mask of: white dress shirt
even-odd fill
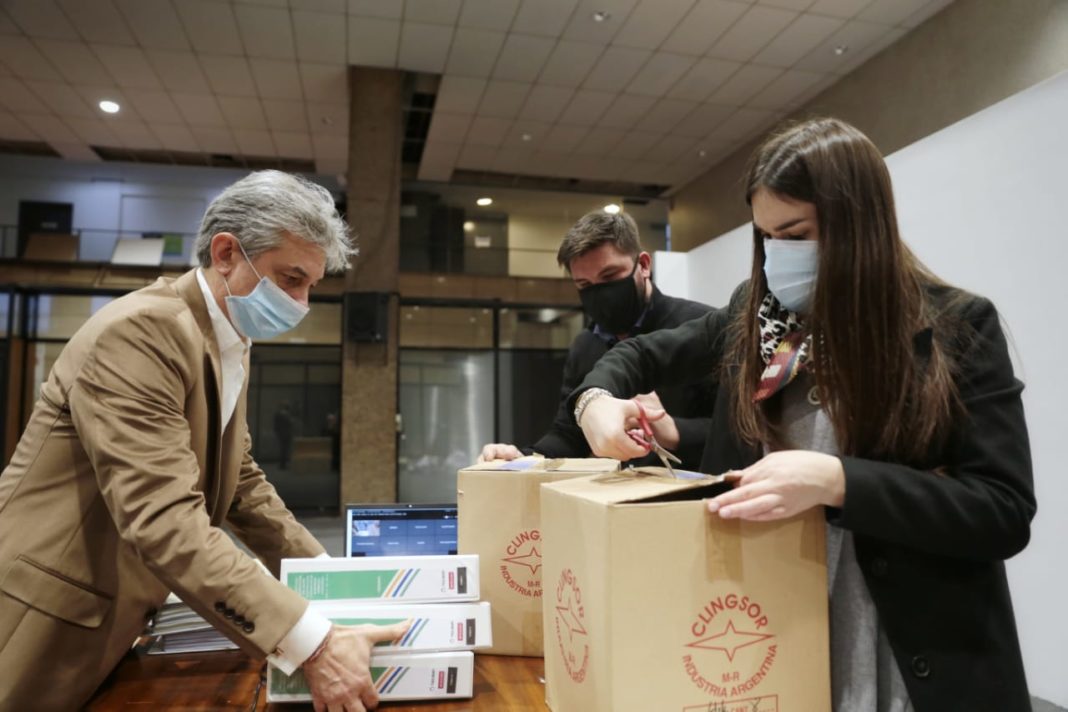
[[[197,268],[197,280],[205,299],[220,353],[222,382],[220,386],[222,426],[224,433],[230,421],[245,381],[244,359],[251,346],[251,340],[240,335],[218,305],[202,270]],[[296,624],[278,645],[274,653],[268,656],[268,661],[287,675],[292,674],[321,644],[332,624],[328,619],[308,607]]]

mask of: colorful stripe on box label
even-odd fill
[[[332,600],[386,598],[400,598],[407,592],[418,575],[419,569],[400,569],[398,570],[377,570],[322,572],[292,572],[287,574],[286,585],[308,600]]]
[[[410,668],[404,667],[393,666],[388,668],[371,668],[371,675],[375,685],[375,689],[381,694],[387,694],[394,690]]]

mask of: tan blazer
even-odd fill
[[[318,555],[324,550],[293,517],[251,457],[244,389],[226,431],[220,432],[220,357],[209,315],[194,271],[175,280],[165,279],[114,301],[88,320],[65,347],[52,370],[11,461],[0,477],[0,710],[72,710],[81,706],[129,648],[169,591],[174,591],[251,656],[270,655],[308,605],[301,597],[267,575],[219,528],[226,525],[276,573],[281,557]]]

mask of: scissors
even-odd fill
[[[672,477],[677,477],[671,462],[681,464],[681,460],[664,448],[657,442],[643,406],[637,399],[632,399],[639,411],[639,420],[640,430],[631,430],[627,433],[636,443],[654,452]]]

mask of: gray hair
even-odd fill
[[[249,258],[275,248],[282,243],[287,232],[319,247],[326,255],[327,272],[342,272],[350,267],[350,257],[358,253],[346,224],[338,214],[331,194],[324,188],[302,177],[275,170],[261,170],[253,173],[227,187],[209,206],[202,220],[194,250],[202,267],[211,267],[211,238],[218,233],[229,232],[237,238]]]

